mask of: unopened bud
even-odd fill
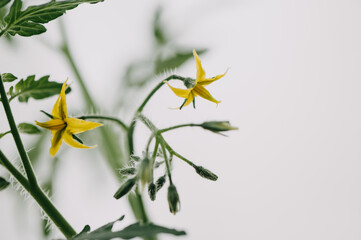
[[[134,175],[136,173],[136,169],[134,167],[130,167],[128,168],[124,168],[119,170],[120,174],[123,175]]]
[[[197,173],[198,174],[202,177],[210,180],[215,181],[218,179],[218,176],[210,171],[211,170],[206,169],[201,166],[194,166],[195,170]]]
[[[156,186],[156,191],[158,192],[164,185],[166,181],[166,176],[164,175],[159,178],[157,180],[155,184]]]
[[[128,179],[125,183],[120,186],[120,187],[114,195],[114,198],[118,199],[122,197],[127,194],[127,193],[131,191],[131,190],[135,184],[136,182],[136,178],[130,178],[132,179]]]
[[[230,125],[229,121],[208,121],[210,122],[205,122],[200,125],[203,128],[207,130],[209,130],[215,132],[220,132],[234,130],[238,130],[238,128]]]
[[[153,182],[149,184],[148,187],[148,193],[151,200],[154,201],[156,199],[156,195],[157,189],[156,191],[156,186]]]
[[[149,158],[147,157],[143,159],[139,167],[138,172],[139,175],[138,175],[143,187],[144,187],[145,184],[149,182],[151,175],[152,168],[151,166],[151,162]]]
[[[180,211],[180,201],[178,193],[176,188],[172,183],[168,188],[168,199],[169,209],[171,213],[175,214]]]

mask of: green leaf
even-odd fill
[[[93,231],[92,233],[99,233],[107,231],[111,231],[113,227],[113,226],[116,222],[121,221],[123,220],[125,216],[124,215],[122,216],[118,219],[114,221],[108,223]]]
[[[4,179],[5,178],[0,177],[0,191],[1,191],[7,188],[10,184],[9,182]]]
[[[32,134],[37,134],[41,133],[41,130],[39,128],[32,124],[28,123],[21,123],[17,126],[18,128],[21,133]]]
[[[147,237],[156,235],[162,233],[169,234],[177,236],[185,235],[186,233],[184,231],[180,231],[160,226],[150,223],[144,224],[136,223],[131,225],[130,225],[122,230],[121,231],[111,232],[110,229],[105,229],[102,231],[96,231],[89,233],[80,235],[80,236],[73,238],[73,240],[110,240],[116,238],[127,239],[131,239],[137,237]]]
[[[4,7],[6,5],[11,1],[9,0],[0,0],[0,8]]]
[[[8,95],[10,96],[9,101],[13,100],[14,98],[18,97],[19,102],[27,102],[29,98],[38,99],[42,99],[56,95],[60,93],[63,84],[57,82],[49,81],[49,76],[42,76],[39,80],[35,80],[35,75],[31,75],[33,76],[29,76],[24,80],[22,79],[15,85],[15,89],[13,86],[9,88]],[[70,88],[67,88],[66,93],[70,93]]]
[[[8,33],[13,36],[17,34],[23,36],[30,36],[40,34],[46,31],[46,28],[42,25],[51,21],[61,16],[68,10],[76,8],[79,4],[86,3],[94,4],[105,0],[82,0],[60,1],[56,1],[54,0],[44,4],[40,5],[31,6],[21,12],[22,4],[22,0],[15,0],[12,5],[10,9],[9,13],[5,18],[6,27],[0,34],[0,36],[7,32]]]
[[[12,82],[17,79],[17,77],[10,73],[5,73],[1,74],[2,81],[5,82]]]
[[[170,69],[174,69],[179,67],[187,61],[193,57],[193,51],[189,50],[190,51],[178,51],[173,55],[165,59],[163,59],[160,57],[156,60],[155,65],[155,73],[158,74]],[[203,50],[199,50],[196,52],[200,55],[206,52],[206,49],[201,49]]]
[[[167,43],[168,41],[168,40],[165,33],[163,25],[161,23],[160,19],[162,12],[162,8],[158,7],[156,10],[153,22],[153,33],[156,40],[159,45],[163,45]]]

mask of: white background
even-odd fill
[[[271,239],[280,240],[327,239],[361,239],[361,115],[360,111],[361,95],[360,67],[361,61],[361,2],[356,0],[330,1],[315,0],[233,1],[108,1],[95,5],[84,5],[68,13],[64,18],[75,57],[95,99],[102,103],[104,112],[109,111],[126,64],[146,56],[152,47],[150,27],[154,11],[160,3],[164,9],[163,20],[176,43],[194,48],[209,48],[208,53],[201,56],[204,69],[210,77],[230,69],[226,77],[207,87],[216,99],[222,100],[217,109],[213,103],[198,98],[196,111],[191,106],[180,111],[168,110],[183,102],[167,88],[162,89],[147,107],[146,113],[160,128],[183,122],[201,122],[205,120],[231,120],[232,124],[239,127],[239,131],[229,133],[226,138],[196,129],[186,129],[165,135],[172,146],[195,162],[216,172],[220,179],[215,183],[201,178],[183,162],[176,160],[173,172],[182,203],[181,212],[175,216],[169,213],[164,189],[155,202],[146,201],[153,222],[188,231],[188,235],[180,239]],[[95,228],[126,213],[126,223],[134,222],[126,201],[116,201],[111,197],[118,186],[97,150],[84,151],[73,149],[61,155],[60,172],[56,177],[54,201],[64,215],[78,231],[87,223]],[[57,23],[49,23],[47,34],[34,38],[16,37],[15,46],[11,48],[4,40],[0,41],[0,71],[13,73],[21,77],[33,74],[40,76],[47,74],[60,82],[69,77],[72,82],[73,93],[68,96],[69,111],[74,115],[85,113],[79,85],[63,57],[45,45],[57,46],[59,39]],[[39,239],[36,204],[25,196],[19,198],[17,193],[9,189],[0,193],[0,239],[8,240],[27,239]],[[13,103],[17,121],[45,120],[38,110],[50,110],[56,97],[46,101],[29,101],[28,105]],[[12,140],[9,136],[0,141],[1,148],[13,160],[17,159]],[[195,63],[190,61],[175,72],[180,75],[195,76]],[[136,150],[140,151],[148,136],[138,130],[136,136],[139,140]],[[1,108],[0,131],[7,130],[7,123]],[[32,148],[31,137],[26,137],[26,149]],[[154,86],[154,81],[145,89],[144,94]],[[86,139],[89,144],[97,143],[96,139]],[[129,101],[140,103],[143,97]],[[158,82],[166,75],[155,76]],[[176,239],[164,235],[161,239]],[[131,117],[118,115],[124,120]]]

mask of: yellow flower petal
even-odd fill
[[[104,124],[96,123],[98,122],[87,121],[75,118],[68,118],[65,120],[67,124],[67,131],[68,131],[72,134],[76,134],[84,132],[88,130],[90,130],[103,125]]]
[[[187,99],[187,100],[182,107],[184,107],[188,105],[193,101],[195,96],[194,97],[193,91],[192,91],[188,98]]]
[[[60,94],[53,108],[52,112],[52,116],[55,118],[64,119],[68,117],[66,101],[65,91],[67,87],[66,83],[68,79],[63,83],[63,85]]]
[[[224,74],[216,75],[215,77],[211,78],[207,78],[203,80],[198,82],[200,85],[204,86],[208,85],[213,82],[225,76],[228,71],[228,68]]]
[[[37,125],[46,129],[53,131],[57,131],[62,129],[66,127],[66,123],[61,119],[52,119],[46,122],[41,122],[35,121],[36,125]]]
[[[207,90],[202,86],[198,84],[194,87],[193,91],[201,97],[210,101],[218,104],[219,103],[222,101],[219,101],[213,98],[213,97],[209,92],[208,90]]]
[[[65,142],[66,143],[70,146],[72,147],[79,148],[85,148],[87,149],[96,147],[97,146],[92,146],[92,147],[84,145],[77,141],[72,137],[72,133],[67,130],[66,130],[63,136],[63,138]]]
[[[193,89],[181,89],[172,87],[167,81],[166,83],[177,96],[183,98],[188,98],[189,95],[192,90]]]
[[[62,141],[65,130],[61,130],[59,131],[52,131],[52,135],[53,135],[51,142],[52,144],[50,150],[50,155],[54,157],[57,152],[62,144]]]
[[[199,81],[201,81],[205,79],[205,72],[203,68],[202,67],[201,62],[194,48],[193,52],[194,58],[195,58],[197,71],[196,78],[196,84]]]

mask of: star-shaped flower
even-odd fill
[[[35,121],[37,125],[46,129],[52,131],[52,136],[50,152],[50,156],[55,156],[61,145],[63,140],[69,145],[76,148],[92,148],[96,146],[89,147],[85,145],[74,139],[76,134],[84,132],[93,129],[102,125],[102,124],[94,122],[88,121],[83,120],[75,118],[70,118],[68,117],[66,101],[65,91],[68,86],[66,84],[66,80],[63,85],[59,96],[53,108],[52,113],[52,119],[46,122],[39,122]]]
[[[195,80],[187,78],[185,81],[193,80],[194,81],[190,84],[186,82],[185,83],[186,86],[189,85],[191,86],[187,89],[181,89],[172,87],[166,80],[167,85],[171,88],[171,89],[178,97],[185,98],[184,102],[179,109],[190,104],[193,100],[193,106],[194,104],[194,100],[196,96],[199,96],[205,99],[215,103],[217,104],[221,102],[217,100],[209,93],[209,91],[203,86],[206,86],[215,81],[223,77],[227,72],[227,70],[224,74],[218,75],[212,78],[205,78],[205,72],[203,68],[202,67],[201,62],[195,50],[193,50],[193,54],[196,62],[197,73],[196,74],[196,78]]]

